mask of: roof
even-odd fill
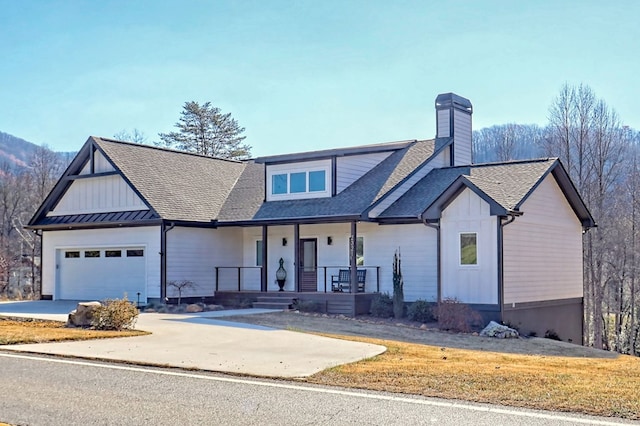
[[[549,174],[553,174],[572,207],[585,226],[595,226],[594,221],[558,159],[553,157],[543,159],[482,164],[434,169],[380,215],[379,219],[421,218],[427,210],[438,204],[436,214],[449,201],[447,198],[454,196],[462,186],[469,187],[490,203],[493,212],[502,214],[519,213],[520,207],[541,181]]]
[[[264,202],[264,165],[255,163],[249,165],[230,194],[218,218],[219,222],[288,220],[313,218],[315,220],[333,218],[360,217],[364,211],[395,188],[430,158],[435,152],[435,140],[412,141],[403,146],[341,192],[333,197],[295,200],[288,200]]]
[[[98,147],[139,193],[142,198],[164,219],[200,222],[208,222],[217,217],[227,197],[245,168],[245,163],[237,161],[222,159],[131,143],[116,141],[103,138],[91,137]]]

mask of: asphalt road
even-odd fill
[[[179,370],[162,369],[5,353],[0,352],[0,421],[15,425],[201,425],[406,425],[556,425],[593,424],[608,425],[630,423],[611,419],[602,419],[559,413],[531,411],[375,392],[365,392],[314,386],[294,382],[253,379]]]

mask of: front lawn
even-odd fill
[[[114,331],[108,331],[77,328],[66,328],[64,322],[4,317],[0,317],[0,345],[31,343],[40,343],[60,341],[97,339],[102,338],[126,337],[150,334],[146,332],[136,330]]]
[[[312,383],[437,397],[558,411],[580,412],[600,416],[611,416],[640,420],[640,358],[622,355],[615,358],[588,358],[513,354],[432,346],[377,339],[340,336],[331,336],[385,346],[389,349],[384,353],[371,359],[336,367],[311,376],[308,381]]]

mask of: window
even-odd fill
[[[287,179],[288,175],[286,174],[278,174],[272,176],[272,194],[286,194],[288,191],[287,183]]]
[[[364,264],[364,237],[360,236],[356,238],[356,262],[357,266],[363,266]],[[349,245],[351,251],[351,236],[349,239]]]
[[[315,171],[309,172],[309,192],[325,191],[326,187],[325,186],[325,177],[326,175],[324,170],[320,171]]]
[[[105,257],[121,257],[121,250],[106,250],[105,253]]]
[[[263,244],[262,240],[258,240],[257,242],[256,240],[256,260],[255,264],[260,267],[263,266],[263,261],[262,263],[263,257]]]
[[[290,173],[290,193],[301,193],[306,192],[306,172],[301,172],[297,173]]]
[[[357,265],[359,266],[363,266],[364,264],[364,238],[362,237],[357,237],[356,242],[356,257]]]
[[[477,265],[477,233],[460,233],[460,265]]]
[[[327,170],[315,170],[311,171],[294,171],[286,173],[275,174],[271,175],[271,195],[299,194],[312,193],[322,193],[327,191],[327,184],[326,180],[327,174]]]
[[[127,257],[143,257],[144,255],[144,250],[142,249],[128,249],[126,252]]]
[[[79,258],[80,256],[80,252],[78,251],[65,251],[65,258]]]
[[[88,250],[84,252],[84,257],[87,258],[96,258],[100,257],[100,251],[98,250]]]

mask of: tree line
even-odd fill
[[[622,353],[640,355],[640,260],[637,222],[640,215],[640,172],[638,166],[640,151],[640,133],[624,125],[617,113],[587,85],[573,85],[565,84],[551,104],[546,126],[510,124],[495,126],[475,131],[473,135],[475,162],[505,161],[538,157],[559,157],[591,212],[598,226],[586,232],[583,237],[584,257],[584,330],[585,344]]]

